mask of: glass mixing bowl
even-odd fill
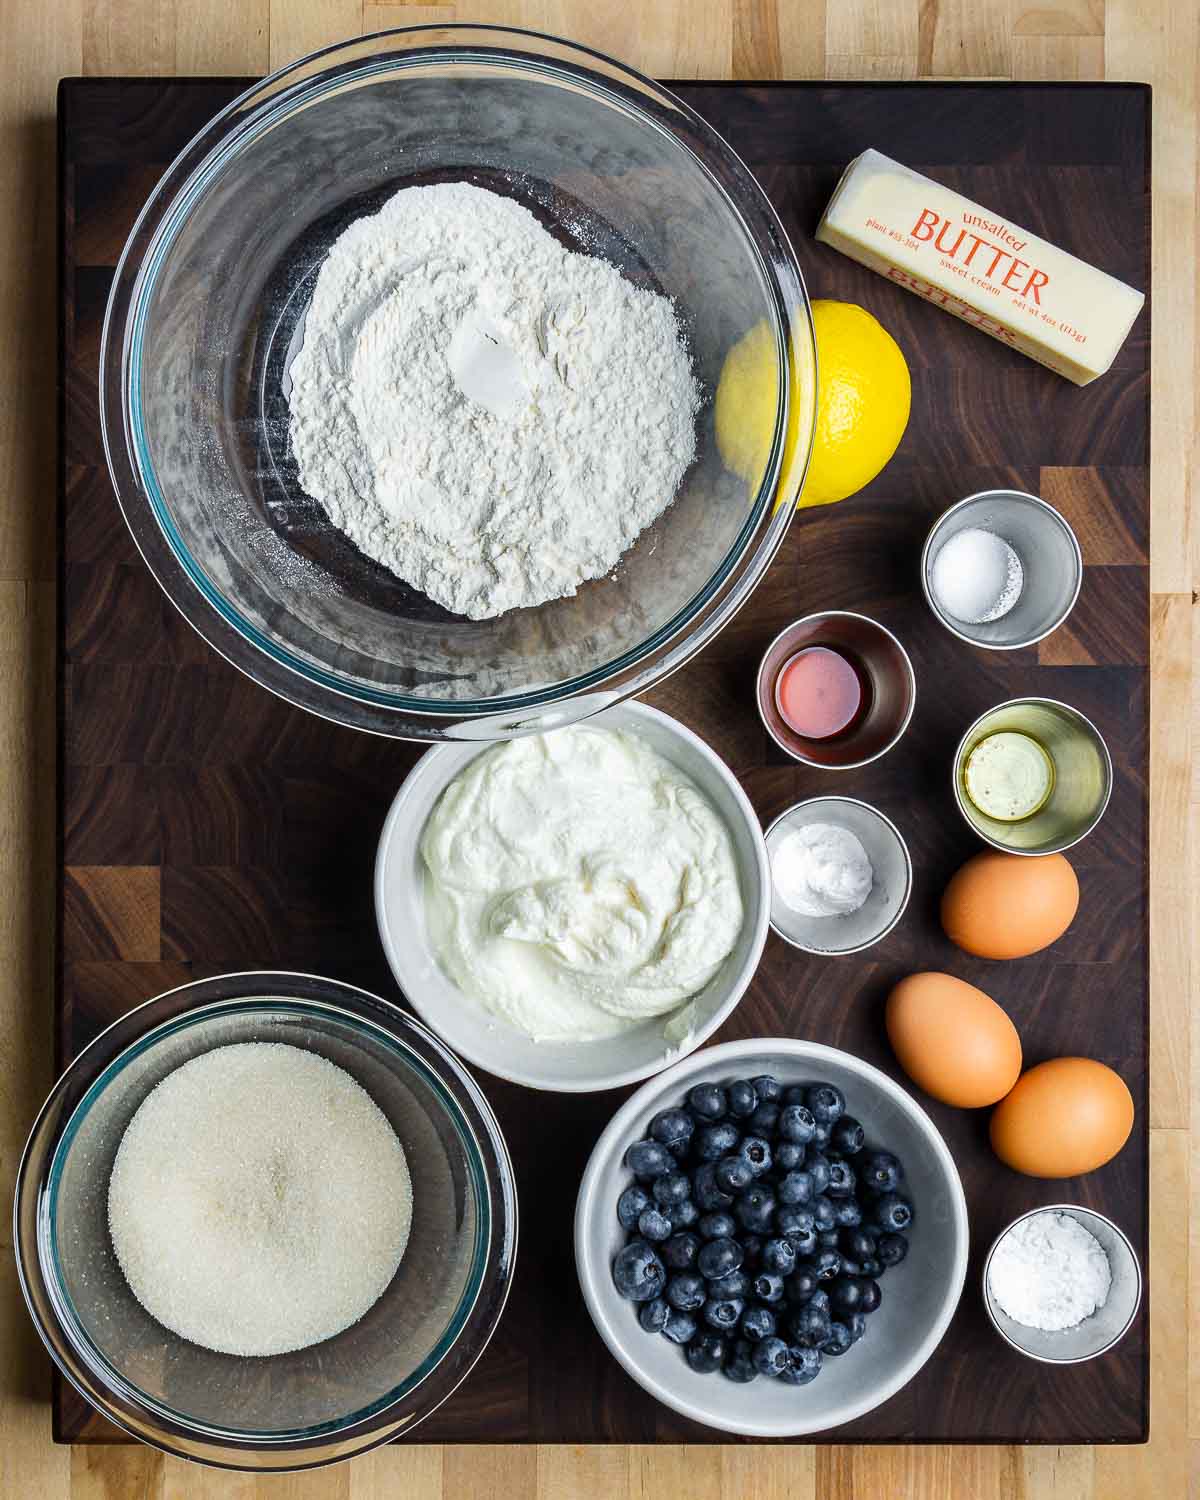
[[[745,601],[783,539],[793,507],[774,506],[789,425],[797,435],[787,488],[800,484],[812,440],[816,361],[808,302],[794,254],[768,199],[731,147],[678,99],[648,79],[590,50],[526,31],[465,25],[394,30],[329,48],[272,75],[224,109],[181,154],[151,196],[126,245],[110,297],[101,356],[100,398],[106,454],[117,496],[138,546],[166,593],[201,635],[242,671],[291,702],[353,727],[406,738],[495,737],[568,722],[649,687],[700,649]],[[341,230],[404,186],[462,179],[521,200],[567,247],[604,255],[634,282],[674,299],[704,399],[697,423],[697,455],[673,502],[606,576],[583,585],[574,596],[480,622],[451,614],[359,552],[299,486],[288,437],[289,369],[320,264]],[[716,438],[713,396],[729,348],[760,324],[762,368],[743,420],[754,435],[738,475],[725,468]]]
[[[58,1081],[33,1128],[18,1173],[15,1206],[15,1249],[25,1298],[40,1334],[61,1370],[94,1406],[133,1435],[168,1452],[223,1467],[262,1470],[305,1469],[353,1455],[409,1431],[459,1385],[487,1345],[507,1299],[515,1259],[517,1215],[513,1171],[499,1127],[481,1091],[448,1051],[421,1025],[374,995],[326,979],[283,973],[248,973],[204,980],[164,994],[127,1013],[84,1050]],[[216,1046],[249,1041],[284,1042],[316,1052],[349,1072],[383,1110],[405,1147],[413,1185],[413,1229],[399,1268],[379,1301],[354,1326],[312,1347],[267,1358],[242,1358],[206,1350],[164,1329],[134,1298],[114,1257],[107,1222],[108,1183],[117,1147],[134,1112],[157,1082],[189,1059]]]

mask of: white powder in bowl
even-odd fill
[[[967,528],[949,537],[933,560],[930,579],[931,590],[942,609],[956,619],[969,624],[991,623],[1009,613],[1019,600],[1024,586],[1024,573],[1019,555],[1005,539],[983,528]]]
[[[573,594],[583,582],[605,575],[673,499],[695,454],[696,413],[700,396],[674,305],[595,256],[567,251],[521,203],[462,181],[400,189],[376,213],[356,220],[337,238],[320,270],[304,323],[303,344],[290,369],[290,437],[301,485],[360,550],[449,610],[480,620]]]
[[[245,1043],[216,1048],[187,1062],[160,1082],[137,1109],[119,1145],[109,1185],[109,1226],[116,1257],[134,1295],[150,1315],[182,1338],[223,1353],[260,1356],[297,1350],[330,1338],[361,1318],[383,1293],[403,1257],[411,1225],[412,1191],[404,1150],[381,1109],[348,1073],[317,1054],[279,1043]]]
[[[1003,1237],[992,1256],[987,1281],[993,1297],[1007,1315],[1023,1325],[1045,1331],[1061,1331],[1077,1325],[1106,1303],[1112,1280],[1109,1260],[1099,1241],[1070,1214],[1044,1210],[1020,1221]]]

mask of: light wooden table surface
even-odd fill
[[[1200,1496],[1200,1166],[1200,1031],[1190,1015],[1196,849],[1191,835],[1199,789],[1191,770],[1193,606],[1200,575],[1189,500],[1200,470],[1197,454],[1197,141],[1200,134],[1200,4],[1195,0],[736,0],[482,0],[475,6],[364,3],[360,0],[0,0],[0,635],[0,1197],[7,1203],[24,1134],[51,1081],[54,686],[53,670],[55,281],[54,99],[58,77],[70,74],[257,74],[346,35],[397,25],[460,20],[522,24],[587,42],[660,77],[908,78],[930,76],[1138,80],[1154,84],[1152,919],[1152,1435],[1149,1449],[883,1448],[387,1448],[336,1469],[280,1479],[207,1472],[140,1448],[65,1449],[50,1444],[49,1367],[21,1303],[10,1253],[0,1258],[0,1496],[5,1500],[379,1500],[467,1500],[474,1495],[734,1500],[1164,1500]]]

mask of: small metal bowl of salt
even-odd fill
[[[939,517],[925,541],[921,563],[922,585],[932,612],[949,631],[970,644],[989,650],[1011,650],[1027,647],[1048,636],[1064,622],[1076,602],[1082,582],[1083,564],[1079,543],[1070,525],[1055,508],[1036,496],[1020,491],[1000,489],[977,493],[957,503]]]
[[[1136,1318],[1142,1295],[1142,1274],[1137,1254],[1123,1230],[1103,1215],[1078,1205],[1056,1204],[1030,1211],[1008,1225],[991,1245],[983,1270],[983,1297],[988,1314],[999,1335],[1017,1351],[1046,1364],[1080,1363],[1106,1353],[1121,1340]]]
[[[912,864],[905,841],[892,821],[871,805],[847,796],[809,798],[788,808],[767,827],[765,838],[772,879],[770,925],[790,945],[816,956],[837,956],[859,952],[874,945],[894,929],[907,907],[912,885]]]

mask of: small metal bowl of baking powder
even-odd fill
[[[1134,1322],[1142,1298],[1142,1274],[1138,1256],[1126,1234],[1108,1218],[1095,1211],[1073,1204],[1051,1204],[1032,1209],[1005,1227],[989,1249],[983,1268],[982,1287],[984,1304],[994,1328],[1010,1346],[1033,1359],[1050,1364],[1067,1364],[1085,1362],[1111,1350],[1124,1336]],[[990,1289],[990,1268],[998,1247],[1017,1226],[1034,1216],[1045,1213],[1059,1213],[1069,1216],[1098,1241],[1108,1260],[1112,1279],[1106,1301],[1090,1315],[1072,1327],[1058,1331],[1047,1331],[1022,1324],[1003,1311]]]
[[[866,901],[858,910],[846,915],[811,917],[794,910],[783,900],[772,873],[770,903],[770,927],[785,941],[804,952],[820,956],[839,956],[857,953],[875,945],[893,930],[905,912],[912,891],[913,869],[907,845],[894,823],[880,810],[861,800],[842,796],[815,797],[792,805],[772,821],[765,833],[768,861],[772,861],[782,839],[791,831],[813,824],[831,824],[848,830],[860,841],[872,866],[873,884]]]

